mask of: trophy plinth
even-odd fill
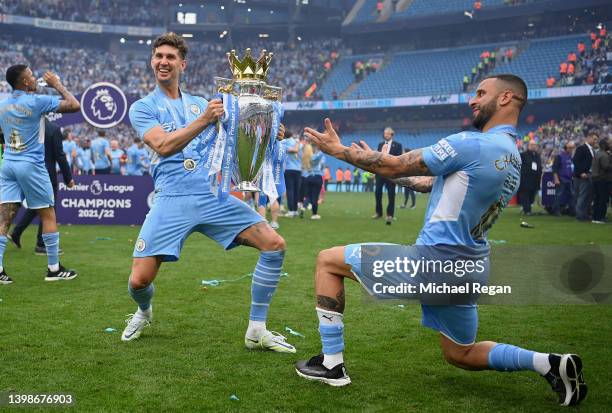
[[[260,191],[258,183],[261,177],[267,148],[276,137],[272,136],[273,102],[281,100],[283,89],[266,84],[267,72],[272,55],[264,50],[257,61],[252,58],[250,49],[246,49],[245,55],[242,61],[237,58],[234,50],[227,54],[233,75],[233,79],[215,77],[215,83],[219,92],[232,94],[238,97],[239,114],[238,119],[238,128],[235,149],[235,163],[232,169],[232,180],[236,184],[233,190],[255,192]]]

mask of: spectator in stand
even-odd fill
[[[576,195],[576,219],[582,221],[588,221],[589,219],[592,197],[592,186],[591,175],[592,161],[594,157],[594,146],[598,139],[597,135],[593,132],[589,132],[583,144],[577,147],[573,158],[574,172],[574,192]]]
[[[475,81],[474,80],[477,78],[478,71],[476,66],[474,66],[471,70],[471,78],[470,83]]]
[[[519,197],[519,201],[522,206],[522,213],[525,215],[532,215],[531,209],[537,193],[541,186],[542,164],[540,155],[538,152],[538,146],[535,141],[531,140],[529,143],[527,151],[521,153],[521,178],[518,193]]]
[[[352,173],[351,172],[348,166],[345,170],[344,173],[344,178],[345,188],[346,192],[351,192]]]
[[[580,56],[582,59],[585,55],[586,49],[586,47],[583,41],[581,40],[580,40],[577,46],[577,49]]]
[[[511,63],[513,58],[513,48],[509,47],[508,47],[505,52],[504,56],[505,60],[505,63]]]
[[[559,216],[563,213],[570,215],[575,215],[575,209],[573,203],[574,197],[572,183],[573,168],[572,159],[575,149],[575,145],[573,141],[569,141],[563,146],[563,150],[555,156],[552,167],[553,178],[555,187],[555,200],[553,206],[553,214]]]
[[[559,73],[562,81],[566,78],[567,75],[568,65],[566,62],[562,62],[560,65]]]
[[[594,193],[593,214],[593,218],[592,222],[598,224],[604,224],[612,186],[612,150],[609,139],[602,139],[599,143],[599,148],[595,153],[592,163],[592,178]]]
[[[577,60],[577,58],[576,53],[572,52],[570,52],[567,57],[567,59],[568,63],[572,63],[575,64]]]
[[[336,181],[336,191],[338,192],[342,192],[342,184],[344,180],[344,174],[341,168],[339,166],[335,173]]]
[[[546,84],[548,88],[550,88],[555,86],[556,79],[551,75],[549,75],[546,81]]]
[[[467,92],[468,87],[470,83],[470,81],[468,75],[464,75],[463,80],[463,92]]]
[[[379,16],[381,15],[384,8],[384,4],[383,0],[377,0],[376,9],[376,11]]]

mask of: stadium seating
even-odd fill
[[[548,75],[558,76],[559,68],[559,63],[565,59],[569,51],[575,50],[577,43],[581,40],[587,41],[587,35],[581,35],[577,36],[566,36],[557,38],[536,40],[532,40],[527,48],[515,59],[510,64],[497,66],[493,73],[500,73],[507,72],[515,74],[523,78],[526,82],[529,88],[542,88],[546,86],[546,79]]]
[[[403,19],[411,17],[439,14],[444,14],[458,12],[471,11],[473,8],[474,0],[414,0],[411,5],[402,12],[397,12],[393,14],[392,19]],[[483,7],[490,8],[504,5],[504,0],[486,0],[482,1]]]

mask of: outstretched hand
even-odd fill
[[[311,128],[307,127],[304,130],[304,135],[308,138],[325,153],[337,158],[344,148],[339,137],[334,129],[331,121],[329,118],[325,118],[324,125],[325,123],[325,131],[321,133]]]

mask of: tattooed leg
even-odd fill
[[[19,203],[5,203],[0,205],[0,235],[6,235],[11,224],[16,214],[19,209],[20,205]]]
[[[253,225],[240,233],[234,240],[237,244],[252,247],[260,250],[261,251],[285,251],[285,242],[283,238],[271,228],[269,224],[264,221]]]
[[[318,308],[339,313],[344,313],[345,303],[344,278],[356,280],[350,269],[350,266],[344,263],[344,247],[333,247],[333,248],[321,251],[318,256],[317,261],[315,279],[315,288]]]

